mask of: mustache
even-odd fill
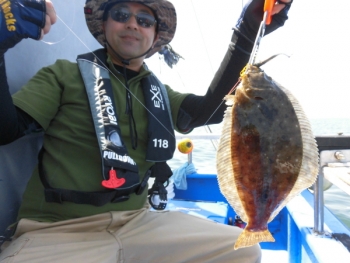
[[[121,33],[120,31],[119,37],[133,37],[137,39],[141,39],[142,38],[141,34],[137,33],[139,32],[127,31],[122,31]]]

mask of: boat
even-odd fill
[[[317,181],[312,189],[306,189],[298,196],[288,203],[268,226],[270,231],[275,239],[275,242],[264,242],[260,243],[262,251],[262,263],[272,263],[345,263],[350,262],[350,230],[331,212],[325,206],[323,201],[324,179],[331,181],[345,191],[349,191],[350,187],[342,178],[350,178],[350,135],[338,135],[336,136],[316,136],[320,154],[320,171]],[[6,227],[15,220],[17,212],[26,183],[30,176],[30,172],[37,163],[36,157],[41,145],[42,135],[38,133],[29,135],[13,143],[0,147],[0,205],[2,213],[0,215],[0,236],[4,235]],[[174,187],[174,198],[169,201],[166,209],[175,210],[224,224],[244,227],[244,223],[237,216],[220,191],[215,173],[199,173],[195,172],[186,175],[187,189],[183,190]],[[210,140],[217,139],[220,135],[194,135],[192,140],[201,139],[206,139]],[[186,137],[191,137],[191,135],[176,136],[180,139]],[[194,158],[189,154],[188,163]]]
[[[330,186],[328,180],[346,192],[350,191],[350,185],[341,178],[350,179],[350,135],[337,135],[335,136],[316,136],[320,157],[320,169],[317,181],[311,189],[306,189],[298,196],[289,202],[268,226],[269,229],[276,241],[259,243],[262,249],[262,262],[295,263],[304,263],[308,262],[317,263],[331,263],[336,262],[343,263],[350,262],[350,231],[324,204],[324,190]],[[226,224],[244,227],[244,225],[221,193],[218,184],[216,174],[193,173],[187,175],[187,190],[174,189],[175,198],[169,202],[174,204],[168,209],[174,209]],[[220,135],[196,135],[193,139],[217,139]],[[191,138],[191,135],[183,135],[177,138]],[[190,163],[193,157],[188,157]]]
[[[306,189],[298,196],[289,202],[268,226],[276,241],[259,243],[262,249],[262,262],[319,263],[345,263],[350,262],[350,231],[336,216],[325,207],[323,200],[323,191],[325,187],[325,180],[338,185],[343,190],[350,194],[349,185],[344,178],[349,178],[350,156],[350,135],[322,136],[316,136],[320,157],[320,171],[317,181],[312,189]],[[61,22],[55,25],[55,33],[39,43],[31,40],[25,40],[14,48],[6,52],[6,63],[8,71],[8,79],[11,92],[18,90],[39,68],[53,63],[57,57],[64,58],[74,61],[77,53],[83,53],[82,42],[89,47],[89,51],[100,47],[96,41],[89,35],[79,35],[79,25],[85,24],[81,11],[84,5],[84,0],[69,1],[65,0],[53,0]],[[0,236],[3,236],[7,226],[15,221],[25,186],[37,162],[37,155],[42,143],[42,133],[35,133],[26,136],[8,145],[0,147]],[[186,175],[187,187],[186,191],[174,187],[174,198],[169,201],[167,209],[173,209],[197,216],[204,217],[222,224],[234,225],[240,227],[244,226],[244,222],[240,221],[235,212],[229,205],[220,191],[215,173],[196,172]],[[179,135],[178,139],[189,136],[192,140],[201,139],[215,140],[220,135]],[[22,67],[18,61],[33,61],[31,67]],[[39,50],[42,52],[28,52],[28,50]],[[63,12],[69,6],[71,12]],[[190,164],[192,157],[190,153],[188,161]]]

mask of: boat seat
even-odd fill
[[[0,146],[0,207],[1,211],[0,216],[0,236],[3,236],[5,230],[8,226],[16,221],[18,210],[22,200],[22,196],[28,181],[37,162],[38,153],[42,145],[42,134],[37,133],[25,136],[10,144],[4,146]]]

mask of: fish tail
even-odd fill
[[[268,229],[262,231],[254,232],[244,229],[242,233],[239,236],[234,246],[235,251],[236,250],[240,248],[252,246],[260,242],[274,242],[275,240],[271,234]]]

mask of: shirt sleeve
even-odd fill
[[[62,87],[60,83],[60,80],[64,74],[63,66],[67,63],[62,60],[56,62],[54,65],[43,68],[20,90],[12,96],[14,104],[36,120],[45,131],[48,128],[51,121],[59,110],[60,104],[61,103]]]

